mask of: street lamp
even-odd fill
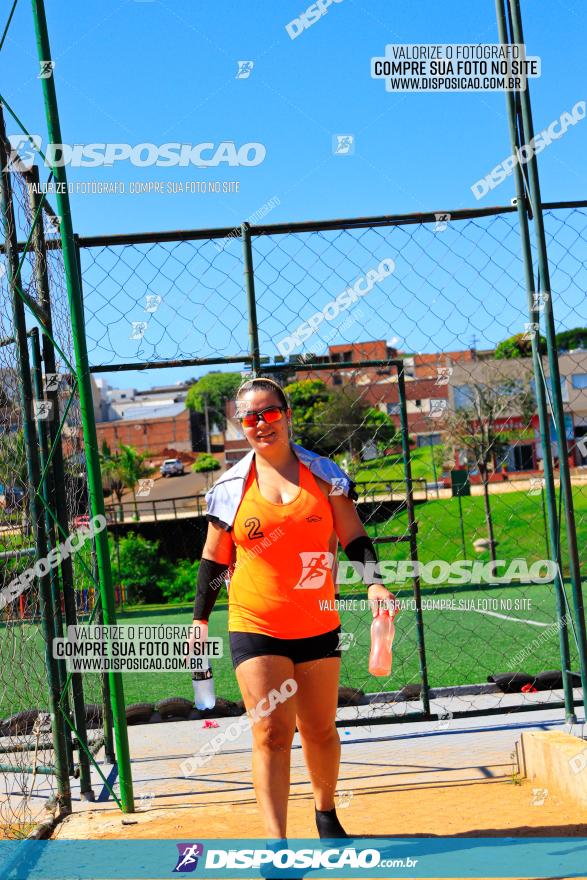
[[[206,449],[207,453],[211,453],[210,433],[209,418],[209,410],[216,414],[219,418],[223,419],[225,416],[218,410],[214,407],[208,405],[208,397],[205,392],[202,396],[204,400],[205,429],[206,437]]]
[[[437,498],[439,496],[439,491],[437,475],[435,460],[433,449],[433,436],[431,433],[428,437],[428,444],[431,449],[431,456],[433,472],[436,491]]]

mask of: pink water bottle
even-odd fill
[[[369,674],[376,676],[390,676],[392,667],[392,645],[395,632],[394,622],[389,610],[385,609],[374,618],[371,627],[371,648],[369,660]]]

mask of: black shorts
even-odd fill
[[[234,668],[244,661],[254,657],[266,655],[275,655],[289,657],[294,664],[317,660],[329,657],[340,657],[339,638],[341,627],[316,636],[290,639],[285,639],[268,636],[264,634],[235,631],[229,632],[230,649]]]

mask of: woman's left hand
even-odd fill
[[[386,603],[384,607],[390,610],[394,617],[397,610],[392,607],[396,602],[396,596],[380,584],[371,584],[368,588],[368,598],[373,617],[377,616],[382,601]]]

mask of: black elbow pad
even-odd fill
[[[362,535],[350,542],[345,548],[345,553],[351,563],[360,563],[359,573],[365,582],[374,583],[383,583],[384,580],[378,569],[378,560],[375,547],[371,539],[366,535]],[[370,563],[369,568],[365,572],[365,566]]]
[[[224,578],[229,568],[228,564],[220,563],[202,557],[199,568],[196,594],[194,606],[193,619],[208,621],[211,612],[215,603],[221,587],[224,583]]]

